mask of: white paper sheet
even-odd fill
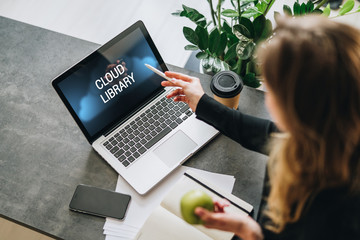
[[[129,194],[132,198],[127,211],[125,219],[121,221],[107,217],[104,227],[104,234],[106,234],[106,240],[125,239],[133,239],[150,214],[160,203],[166,194],[188,169],[191,169],[210,181],[216,183],[216,185],[228,192],[231,192],[235,182],[235,178],[232,176],[214,173],[202,170],[191,168],[184,166],[180,166],[165,179],[147,194],[143,196],[139,194],[120,176],[118,178],[116,190],[118,192]]]

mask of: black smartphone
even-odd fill
[[[76,211],[93,215],[104,217],[110,217],[120,219],[124,219],[130,200],[131,200],[131,196],[124,194],[91,186],[79,184],[76,189],[69,205],[70,210]]]

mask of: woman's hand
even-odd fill
[[[198,78],[188,76],[180,73],[166,71],[165,75],[173,79],[172,81],[164,81],[160,84],[165,87],[172,86],[179,87],[166,96],[171,99],[173,97],[175,102],[181,101],[187,103],[194,113],[198,103],[200,99],[203,95],[204,91],[202,87]]]
[[[225,231],[233,232],[244,240],[259,240],[263,239],[263,235],[260,227],[258,223],[250,217],[244,215],[236,214],[221,212],[212,212],[200,207],[195,208],[195,212],[204,222],[204,226],[208,228],[213,228]]]

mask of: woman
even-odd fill
[[[177,73],[167,72],[166,76],[178,79],[173,82],[162,82],[163,86],[176,86],[180,88],[167,95],[177,101],[183,101],[189,104],[198,117],[219,129],[222,133],[232,138],[249,149],[261,152],[269,150],[268,175],[263,194],[263,201],[258,222],[249,217],[237,216],[222,212],[210,212],[201,208],[196,208],[195,213],[201,217],[207,227],[233,232],[243,239],[360,239],[360,32],[352,27],[331,21],[319,16],[313,16],[302,18],[280,20],[274,37],[258,53],[266,88],[266,105],[276,124],[269,121],[251,117],[223,106],[204,94],[198,79]]]

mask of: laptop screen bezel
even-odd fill
[[[120,116],[111,122],[92,136],[89,133],[65,96],[59,86],[59,83],[66,79],[81,68],[81,66],[91,61],[95,57],[97,52],[103,52],[112,47],[112,46],[137,29],[140,29],[147,42],[156,58],[163,72],[168,71],[168,69],[161,56],[145,26],[143,22],[139,20],[122,32],[109,41],[92,52],[87,56],[75,64],[64,72],[58,76],[52,81],[52,85],[81,130],[90,144],[97,140],[100,136],[104,135],[112,129],[119,125],[119,123],[126,121],[129,117],[133,115],[143,107],[143,103],[137,107],[131,112],[125,116]],[[164,87],[159,86],[159,88],[153,95],[148,98],[148,102],[155,96],[164,91]],[[147,102],[146,100],[143,102]]]

